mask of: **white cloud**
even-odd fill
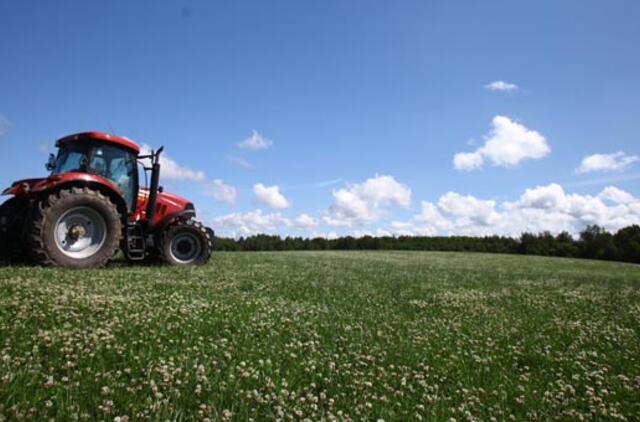
[[[235,187],[226,184],[220,179],[215,179],[207,184],[207,192],[216,200],[220,202],[226,203],[230,205],[234,205],[236,201],[237,195],[237,191]]]
[[[374,230],[354,230],[352,234],[351,234],[353,237],[360,238],[367,236],[374,237],[385,237],[392,236],[392,233],[390,231],[379,228],[378,228]]]
[[[472,235],[487,234],[492,230],[492,226],[499,222],[500,216],[496,209],[496,203],[492,200],[482,200],[470,195],[463,195],[453,192],[449,192],[440,198],[436,204],[425,201],[421,201],[421,212],[408,221],[403,222],[395,221],[391,223],[392,232],[408,236],[412,234],[430,236],[446,234],[451,235]]]
[[[272,186],[268,187],[260,183],[258,183],[253,186],[253,190],[257,200],[260,203],[274,209],[283,209],[288,207],[292,204],[280,193],[277,185]]]
[[[160,156],[161,173],[161,179],[174,180],[203,181],[205,178],[205,173],[201,171],[193,170],[187,167],[180,165],[165,153]],[[141,154],[149,154],[152,148],[148,144],[143,144],[141,148]]]
[[[427,230],[426,226],[417,224],[413,221],[393,221],[390,225],[390,231],[393,235],[404,236],[416,236],[414,235],[430,236],[436,233]]]
[[[536,131],[529,129],[523,125],[513,121],[507,117],[498,115],[493,118],[491,131],[485,138],[485,144],[473,152],[464,152],[455,154],[453,161],[455,169],[468,171],[482,168],[486,161],[495,166],[512,167],[527,159],[541,159],[551,151],[545,137]]]
[[[282,227],[287,227],[291,225],[290,220],[283,216],[278,212],[265,214],[261,209],[245,213],[233,213],[223,216],[215,218],[212,222],[212,226],[219,235],[232,237],[247,236],[264,233],[269,234],[277,232]]]
[[[618,204],[632,204],[635,200],[633,196],[627,192],[612,186],[608,186],[599,193],[598,197],[603,200]]]
[[[292,223],[294,227],[304,230],[310,230],[318,227],[319,223],[316,219],[312,217],[305,213],[301,213]]]
[[[395,235],[462,235],[477,236],[494,235],[517,236],[524,232],[536,233],[546,231],[556,234],[563,231],[576,235],[588,225],[597,224],[612,232],[633,224],[640,224],[640,198],[611,185],[594,195],[584,195],[566,192],[562,186],[553,183],[526,189],[516,200],[500,202],[449,191],[434,202],[422,201],[419,212],[406,221],[394,221],[385,227],[358,227],[349,234],[357,236],[370,235],[376,236]],[[212,220],[212,226],[220,235],[237,237],[263,233],[285,233],[290,230],[302,230],[312,237],[336,237],[336,232],[325,233],[320,220],[306,213],[299,214],[296,218],[287,218],[279,212],[266,213],[259,209],[244,213],[232,213]],[[350,227],[357,223],[368,224],[375,220],[367,220],[373,213],[368,208],[363,215],[357,213],[351,218],[329,212],[324,215],[324,222],[328,224],[334,220],[339,225]],[[344,191],[365,202],[365,206],[373,207],[373,199],[360,197],[356,193],[366,196],[369,191],[364,187],[365,183],[351,186],[351,191]],[[378,203],[408,204],[403,196],[388,194],[384,200],[377,196]]]
[[[228,161],[237,166],[245,169],[249,169],[253,166],[246,160],[242,158],[233,156],[229,156],[227,157]]]
[[[434,235],[496,235],[518,236],[523,232],[537,233],[544,231],[555,233],[565,231],[576,235],[588,225],[597,224],[612,232],[632,224],[640,224],[640,200],[629,193],[614,187],[607,187],[595,196],[567,193],[558,183],[526,189],[517,201],[499,204],[492,200],[484,200],[471,196],[450,192],[444,195],[435,204],[424,200],[421,205],[421,212],[407,221],[393,221],[390,226],[391,231],[397,234]]]
[[[466,153],[462,152],[454,155],[454,167],[459,170],[469,171],[478,169],[482,168],[484,160],[482,156],[479,152],[474,152]]]
[[[463,195],[453,192],[449,192],[441,197],[438,202],[438,209],[447,216],[456,220],[456,224],[471,225],[488,226],[495,223],[500,218],[495,210],[496,201],[490,200],[481,200],[470,195]]]
[[[519,207],[528,208],[544,209],[548,210],[565,208],[565,203],[566,197],[563,188],[557,184],[553,183],[548,185],[534,188],[526,189],[517,204]]]
[[[621,151],[609,154],[595,154],[584,157],[580,165],[576,170],[577,173],[584,173],[596,171],[619,171],[624,169],[634,162],[640,160],[640,156],[634,155],[628,155]]]
[[[485,84],[485,88],[491,91],[512,92],[519,91],[519,87],[515,84],[507,82],[500,80],[494,81],[486,85]]]
[[[338,236],[335,232],[325,233],[316,231],[319,225],[319,221],[307,214],[303,213],[293,220],[284,216],[279,212],[266,213],[259,209],[244,213],[233,213],[215,218],[211,223],[217,235],[234,237],[249,236],[259,234],[279,234],[285,229],[293,229],[305,231],[309,234],[309,237],[317,237],[334,238]]]
[[[0,136],[4,135],[8,132],[12,125],[10,121],[5,115],[1,114],[0,115]]]
[[[238,147],[242,149],[248,149],[254,151],[266,149],[272,146],[273,142],[265,138],[259,133],[254,129],[251,136],[242,141],[243,142],[238,143]]]
[[[324,221],[330,226],[350,226],[354,224],[367,224],[379,219],[388,214],[388,207],[395,206],[409,208],[411,203],[411,189],[398,182],[391,176],[377,176],[367,179],[364,183],[352,185],[346,189],[342,189],[333,192],[334,202],[325,214]]]

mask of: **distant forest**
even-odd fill
[[[365,236],[356,238],[349,236],[333,239],[319,238],[283,237],[272,235],[257,235],[235,239],[225,238],[216,238],[215,249],[227,251],[273,251],[296,250],[404,250],[481,252],[551,256],[596,259],[640,263],[640,226],[634,225],[623,228],[613,234],[598,226],[589,226],[575,239],[566,231],[554,236],[548,232],[536,234],[524,233],[518,238],[498,236],[473,237],[467,236],[433,237],[415,236],[379,237]]]

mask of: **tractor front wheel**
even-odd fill
[[[121,218],[117,209],[110,199],[98,191],[87,188],[71,188],[52,193],[34,206],[28,237],[31,255],[36,263],[44,265],[55,265],[78,268],[96,267],[106,264],[114,255],[118,248],[122,233]]]
[[[191,219],[186,220],[181,220],[169,226],[161,236],[161,241],[159,247],[159,254],[162,260],[171,265],[203,265],[207,263],[213,251],[213,239],[210,231],[199,222]]]

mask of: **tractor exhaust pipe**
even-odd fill
[[[146,217],[147,222],[150,224],[155,214],[157,194],[159,185],[160,170],[159,157],[165,147],[162,147],[156,151],[151,153],[151,160],[152,164],[151,169],[151,180],[149,188],[149,195],[147,200]]]

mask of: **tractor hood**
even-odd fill
[[[165,192],[158,192],[158,201],[162,203],[169,203],[176,206],[180,207],[182,209],[188,208],[190,201],[177,195]]]
[[[190,202],[186,199],[177,195],[166,192],[158,192],[157,197],[157,201],[159,205],[161,204],[166,206],[175,208],[180,209],[185,209]],[[139,196],[146,201],[149,194],[149,190],[145,188],[140,188],[139,192]]]
[[[162,222],[166,222],[180,213],[186,210],[191,212],[195,215],[193,204],[188,200],[177,195],[165,192],[158,192],[156,200],[156,211],[151,225],[161,224]],[[145,218],[147,201],[149,193],[149,190],[145,188],[140,188],[138,195],[137,218]]]

